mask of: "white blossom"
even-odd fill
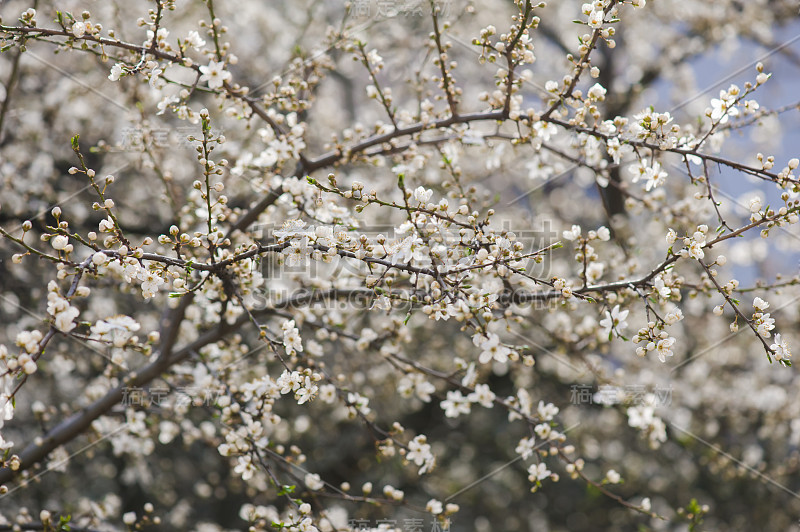
[[[225,64],[222,62],[217,62],[212,60],[207,66],[200,66],[199,68],[202,75],[201,75],[198,82],[207,82],[210,89],[218,89],[222,87],[224,83],[231,80],[232,76],[229,72],[225,70]]]

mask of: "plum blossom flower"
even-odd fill
[[[477,403],[486,408],[490,408],[493,406],[493,402],[496,397],[495,393],[491,391],[490,387],[486,384],[477,384],[474,389],[467,397],[470,402]]]
[[[428,202],[432,195],[433,191],[429,189],[425,189],[424,187],[420,186],[414,191],[414,199],[419,202],[424,204]]]
[[[202,75],[199,79],[199,82],[207,82],[210,89],[217,89],[222,87],[224,83],[232,79],[232,75],[224,69],[225,65],[224,62],[217,62],[212,60],[207,66],[200,66],[199,68]]]
[[[587,94],[592,101],[604,101],[607,90],[603,86],[596,82],[587,92]]]
[[[109,73],[108,79],[112,81],[118,81],[122,76],[125,72],[123,63],[115,63],[110,70],[110,75]]]
[[[141,286],[142,294],[145,299],[149,299],[155,296],[158,291],[160,286],[167,282],[159,276],[159,275],[152,271],[141,269],[139,272],[139,278],[142,282]]]
[[[304,481],[308,488],[314,491],[318,491],[324,487],[324,483],[318,474],[309,473],[305,476]]]
[[[57,329],[63,332],[68,332],[77,327],[73,320],[77,318],[80,312],[76,307],[70,305],[69,301],[58,293],[58,286],[55,281],[51,281],[48,285],[47,306],[47,311],[54,319],[54,324]]]
[[[123,347],[131,337],[134,332],[140,330],[140,325],[132,317],[121,315],[116,315],[103,320],[99,320],[91,328],[92,335],[103,340],[110,340],[115,347]]]
[[[348,392],[347,399],[348,405],[354,415],[356,410],[364,416],[368,416],[371,410],[368,406],[369,398],[362,396],[356,392]]]
[[[694,239],[690,239],[688,247],[688,255],[693,258],[699,260],[704,258],[703,244]]]
[[[627,409],[628,421],[630,427],[640,429],[648,436],[651,448],[656,448],[667,439],[666,431],[666,427],[662,419],[656,416],[654,407],[655,397],[653,394],[647,394],[642,403],[631,407]]]
[[[711,104],[712,108],[710,118],[714,121],[723,124],[727,122],[730,117],[738,116],[739,110],[735,107],[736,101],[736,97],[739,93],[739,88],[735,85],[731,85],[730,89],[720,91],[720,99],[711,99]]]
[[[447,399],[440,403],[441,408],[445,411],[445,416],[449,418],[455,418],[462,414],[469,414],[471,410],[471,404],[467,397],[464,397],[460,391],[456,390],[447,391]]]
[[[559,412],[559,408],[554,405],[550,403],[545,404],[543,401],[539,401],[537,408],[537,413],[542,420],[549,421],[553,419]]]
[[[599,322],[600,326],[604,328],[603,335],[610,337],[612,330],[616,330],[618,333],[623,330],[628,326],[627,322],[625,321],[629,313],[628,309],[620,311],[619,305],[616,305],[610,312],[606,310],[606,317]]]
[[[570,230],[566,230],[562,232],[562,236],[567,240],[573,241],[580,237],[582,230],[580,225],[573,225]]]
[[[200,50],[206,43],[206,41],[200,37],[199,33],[195,30],[191,30],[187,36],[184,42],[196,50]]]
[[[775,328],[774,322],[775,322],[774,318],[771,318],[769,312],[756,319],[757,329],[758,334],[764,338],[768,338],[771,336],[771,332],[769,332]]]
[[[549,141],[552,136],[558,133],[558,128],[553,124],[549,122],[539,121],[533,125],[533,128],[536,132],[538,138],[545,142]],[[556,87],[557,90],[557,84]]]
[[[588,25],[593,28],[599,28],[603,26],[604,12],[601,10],[594,10],[589,13],[588,20]]]
[[[252,478],[254,474],[257,470],[256,466],[252,463],[252,459],[250,455],[238,456],[238,462],[234,469],[234,473],[240,474],[243,480],[248,480]]]
[[[164,85],[164,81],[160,79],[161,74],[163,74],[164,70],[155,66],[149,74],[149,83],[150,87],[156,90],[160,89]]]
[[[667,233],[666,237],[666,241],[667,245],[672,246],[677,239],[677,234],[674,230],[670,228]]]
[[[294,320],[290,320],[283,323],[283,345],[286,350],[287,355],[292,356],[303,351],[303,341],[300,335],[300,330],[295,325]]]
[[[643,177],[646,181],[645,187],[647,191],[664,184],[668,175],[662,168],[660,162],[654,160],[650,165],[646,159],[641,159],[638,165],[633,165],[628,169],[633,175],[632,182],[636,183]]]
[[[478,344],[482,351],[479,357],[479,362],[485,364],[494,359],[496,362],[504,363],[508,361],[508,357],[511,352],[511,350],[500,343],[500,340],[497,334],[489,333],[486,338],[478,336],[480,343]]]
[[[621,481],[621,477],[620,474],[613,469],[610,469],[606,474],[606,478],[610,484],[617,484]]]
[[[647,191],[664,184],[665,181],[668,174],[662,170],[659,162],[655,161],[652,166],[653,167],[648,168],[645,174],[647,181],[645,186]]]
[[[421,466],[417,474],[421,475],[431,470],[435,464],[435,458],[431,451],[431,446],[427,443],[427,439],[425,435],[418,435],[413,440],[408,443],[408,451],[405,457],[409,462],[414,462],[417,466]]]
[[[427,502],[426,507],[426,511],[432,514],[437,515],[441,514],[443,511],[443,503],[435,499],[432,499]]]
[[[656,291],[661,297],[666,299],[672,296],[672,289],[668,286],[666,286],[662,276],[658,275],[654,280],[654,287]]]
[[[668,325],[672,325],[682,320],[684,316],[683,315],[681,309],[676,307],[665,315],[664,320]]]
[[[535,441],[536,441],[534,437],[523,437],[519,442],[515,450],[523,459],[527,459],[532,455],[535,445]]]
[[[547,467],[545,463],[541,462],[540,463],[531,465],[528,470],[529,476],[529,481],[534,482],[541,481],[549,478],[552,473]]]
[[[75,38],[83,38],[87,30],[87,26],[88,24],[91,28],[91,24],[86,21],[76,21],[71,28],[71,32]]]
[[[296,236],[310,236],[313,228],[305,229],[306,225],[305,221],[301,219],[291,219],[284,222],[281,228],[273,232],[273,236],[280,242],[287,240]]]
[[[39,347],[39,343],[43,337],[41,332],[37,330],[31,331],[22,331],[16,335],[16,344],[24,349],[27,354],[32,354],[38,351]]]
[[[656,346],[658,358],[662,363],[666,363],[666,358],[673,356],[673,351],[670,349],[676,340],[672,337],[668,337],[659,341]]]
[[[791,351],[787,341],[783,339],[781,333],[776,333],[774,338],[775,342],[770,347],[774,353],[776,360],[782,360],[787,359],[791,357]]]

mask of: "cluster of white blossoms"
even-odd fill
[[[436,391],[436,387],[427,379],[423,373],[417,372],[413,372],[404,375],[400,379],[397,385],[397,392],[403,397],[409,398],[415,396],[426,403],[431,401],[431,394]]]
[[[729,118],[738,116],[739,112],[736,105],[740,92],[739,86],[731,85],[728,90],[721,90],[719,99],[711,99],[711,110],[709,114],[711,120],[717,123],[722,124],[726,123]]]
[[[92,262],[98,269],[99,273],[109,272],[122,278],[127,283],[132,284],[136,282],[140,283],[141,292],[144,299],[152,299],[167,281],[153,268],[157,265],[153,263],[146,264],[135,256],[127,256],[128,250],[126,248],[115,253],[126,256],[119,260],[114,260],[105,253],[97,252],[92,257]]]
[[[662,442],[667,441],[666,426],[661,418],[655,415],[656,396],[652,394],[646,394],[641,403],[627,408],[628,423],[631,427],[640,429],[647,437],[652,448],[658,448]]]
[[[148,414],[144,411],[137,411],[132,408],[126,408],[124,418],[119,418],[108,416],[103,416],[93,421],[92,428],[100,435],[111,442],[115,456],[128,455],[134,456],[141,455],[149,455],[155,448],[155,443],[146,420]]]
[[[98,320],[91,328],[92,336],[100,340],[109,342],[115,347],[124,347],[133,338],[133,334],[141,328],[140,324],[130,316],[116,315],[102,320]]]
[[[290,507],[281,513],[273,506],[254,505],[247,503],[242,506],[239,513],[240,518],[250,523],[252,529],[268,529],[280,523],[283,529],[289,532],[320,532],[314,524],[311,504],[303,502],[294,507]],[[341,520],[337,518],[336,512],[332,511],[324,523],[328,526],[322,529],[328,532],[331,528],[331,524],[335,523],[334,527],[339,528]],[[306,480],[308,485],[309,479],[307,475]]]
[[[568,230],[564,230],[562,233],[563,238],[569,241],[575,241],[575,261],[581,265],[580,271],[579,275],[584,278],[588,282],[593,284],[600,280],[605,272],[606,266],[604,262],[600,261],[600,257],[595,248],[590,242],[598,240],[602,241],[606,241],[610,240],[611,234],[609,229],[603,225],[596,230],[590,230],[584,238],[582,235],[582,229],[580,225],[575,224]],[[566,298],[570,298],[572,294],[571,286],[570,288],[565,281],[558,279],[554,281],[554,288],[562,291],[562,295]]]
[[[683,319],[683,314],[680,308],[675,307],[666,314],[662,320],[648,322],[647,327],[641,327],[632,341],[637,344],[644,344],[637,347],[636,352],[637,356],[644,357],[649,353],[654,352],[662,363],[666,363],[666,359],[673,356],[672,348],[676,342],[676,338],[670,336],[668,332],[662,329],[666,326],[674,325]]]
[[[128,408],[123,419],[108,415],[94,419],[90,426],[112,442],[113,453],[140,456],[180,438],[186,445],[198,440],[218,450],[254,501],[287,494],[285,510],[245,503],[239,515],[255,530],[274,528],[306,532],[346,529],[330,508],[313,509],[297,497],[326,489],[329,469],[296,475],[307,457],[298,445],[320,445],[307,455],[313,461],[344,448],[360,469],[373,449],[378,459],[398,456],[420,477],[438,466],[428,428],[415,426],[411,441],[395,439],[405,422],[463,424],[472,413],[499,431],[506,415],[521,458],[534,491],[563,471],[594,486],[620,483],[620,473],[572,460],[558,409],[542,395],[576,380],[568,370],[545,363],[533,372],[533,353],[548,351],[582,359],[597,380],[650,377],[611,339],[624,337],[629,321],[642,326],[632,340],[640,357],[655,355],[663,364],[677,352],[675,331],[700,326],[704,296],[724,296],[714,315],[729,305],[767,346],[776,326],[766,301],[755,297],[750,320],[738,309],[738,280],[717,284],[712,266],[726,264],[723,254],[707,264],[705,252],[752,228],[766,236],[771,228],[797,222],[796,159],[773,175],[774,157],[757,156],[761,169],[722,158],[721,141],[742,123],[728,124],[729,118],[756,114],[758,103],[744,100],[753,84],[723,90],[702,119],[681,126],[671,114],[624,99],[635,93],[648,47],[637,46],[628,75],[603,82],[595,47],[611,48],[627,6],[644,7],[646,0],[597,0],[581,5],[579,46],[567,58],[568,70],[542,73],[518,68],[533,63],[539,4],[520,0],[509,30],[486,26],[472,44],[481,48],[480,60],[499,64],[486,85],[476,84],[477,110],[455,83],[458,51],[439,35],[450,25],[434,13],[429,45],[434,59],[418,71],[417,97],[405,102],[381,56],[345,25],[329,34],[334,50],[352,51],[369,72],[365,90],[344,91],[377,101],[380,120],[364,109],[365,122],[342,128],[343,113],[362,114],[362,109],[332,109],[330,116],[312,114],[316,100],[330,110],[340,91],[316,86],[331,71],[348,84],[358,82],[332,52],[298,53],[286,72],[255,90],[227,70],[238,61],[209,2],[212,20],[182,39],[171,37],[160,7],[138,25],[148,34],[141,48],[102,33],[87,12],[50,33],[20,32],[16,39],[57,40],[74,50],[91,47],[112,65],[108,77],[121,92],[141,79],[158,106],[141,113],[143,125],[169,111],[179,120],[202,124],[202,139],[190,136],[201,170],[173,171],[173,152],[145,145],[147,180],[152,169],[163,182],[156,192],[169,200],[170,222],[154,216],[154,228],[170,226],[169,233],[132,243],[132,217],[105,195],[114,176],[96,182],[74,137],[72,146],[84,169],[70,168],[69,175],[84,174],[100,198],[93,209],[105,212],[96,232],[71,229],[54,208],[55,225],[41,237],[50,247],[37,255],[57,263],[59,280],[74,279],[73,290],[62,295],[55,280],[48,283],[47,310],[55,331],[22,330],[16,338],[22,353],[10,359],[1,344],[0,426],[14,415],[11,387],[27,375],[53,379],[55,389],[77,376],[58,357],[42,356],[49,340],[100,341],[119,356],[156,345],[158,333],[139,345],[138,330],[174,324],[157,316],[151,303],[130,316],[114,315],[118,301],[103,302],[104,291],[121,288],[120,305],[158,297],[181,318],[154,367],[171,389],[187,382],[215,396],[206,408],[192,410],[166,401],[157,408]],[[770,196],[749,203],[751,225],[736,230],[734,215],[718,209],[719,231],[709,204],[716,165],[736,169],[784,187],[784,207],[761,210]],[[581,419],[569,441],[587,449],[630,442],[573,404],[563,416]],[[651,393],[641,403],[619,411],[657,447],[667,439]],[[100,400],[132,376],[152,375],[110,365],[77,401]],[[408,482],[408,508],[424,508],[442,522],[457,509]],[[506,205],[497,190],[514,190],[515,166],[526,157],[529,175],[549,182]],[[529,218],[555,222],[554,240],[528,249]],[[211,145],[225,142],[209,133],[215,113],[234,142],[218,147],[236,163],[210,160]],[[355,308],[316,308],[301,292],[318,301],[364,295],[372,303]],[[380,441],[351,449],[346,417]],[[705,164],[705,173],[682,181],[669,165],[678,161]],[[404,506],[406,493],[387,484],[374,506]],[[258,289],[292,294],[280,305],[251,306]],[[781,363],[792,357],[788,340],[777,333],[768,349]],[[608,202],[599,208],[595,183],[606,201],[619,192],[630,228],[616,225],[625,216]],[[101,295],[79,315],[74,298],[90,294],[82,282]],[[250,229],[288,220],[263,243]],[[669,228],[667,257],[651,241],[665,230],[672,223],[684,236]],[[291,274],[272,277],[258,266],[274,259]],[[544,99],[529,98],[527,83],[546,81]],[[24,247],[13,263],[38,253],[27,241],[3,234]],[[44,425],[55,410],[38,403],[31,409]],[[440,462],[432,488],[450,482]],[[680,189],[688,182],[705,186],[692,198]],[[218,495],[226,487],[202,484],[195,491]],[[53,466],[67,451],[47,448]],[[430,350],[413,344],[417,337],[430,338]],[[664,13],[635,15],[652,24]],[[302,269],[311,263],[327,274],[317,275]],[[137,514],[128,511],[122,521],[134,526]],[[315,35],[316,21],[312,19],[302,35]],[[759,67],[756,88],[770,78]],[[143,186],[131,198],[153,198]],[[686,297],[687,320],[675,304]],[[91,408],[75,414],[89,425]],[[591,470],[606,475],[596,483],[587,477]],[[558,233],[573,248],[559,251]],[[20,21],[35,26],[32,9]],[[635,32],[619,48],[637,45]],[[518,234],[500,225],[520,222]],[[197,421],[208,409],[220,417]],[[315,179],[333,169],[327,185]],[[637,509],[651,516],[649,501]],[[12,446],[0,436],[0,452]],[[279,2],[268,13],[279,19]],[[159,293],[168,282],[175,293]],[[525,344],[510,343],[525,333]],[[306,51],[305,36],[295,46]],[[684,39],[674,39],[675,54]],[[486,169],[493,185],[485,188]]]
[[[654,143],[658,143],[660,148],[665,149],[675,147],[678,143],[678,135],[681,129],[677,124],[669,125],[673,122],[673,118],[669,112],[659,113],[652,108],[648,108],[634,115],[634,121],[630,126],[630,132],[636,140],[644,141]]]
[[[40,342],[42,341],[43,337],[42,333],[37,330],[33,330],[29,331],[25,330],[18,333],[16,337],[16,344],[24,350],[28,354],[35,354],[39,352],[40,348]]]
[[[279,388],[281,394],[293,393],[299,405],[315,398],[319,388],[316,383],[322,379],[321,375],[310,370],[306,369],[302,373],[296,370],[292,371],[285,370],[275,382]]]
[[[418,435],[407,444],[408,449],[405,454],[405,459],[409,462],[411,462],[420,467],[417,474],[422,475],[431,471],[435,465],[435,458],[431,450],[431,445],[427,443],[427,437],[424,435]]]
[[[771,332],[775,327],[775,320],[771,317],[769,313],[763,312],[771,305],[760,297],[755,297],[753,303],[755,311],[752,316],[753,323],[756,328],[757,333],[764,338],[771,338]]]
[[[709,228],[704,224],[700,224],[692,235],[683,238],[684,248],[679,251],[680,255],[685,258],[690,257],[694,259],[700,260],[705,257],[704,248],[706,244],[707,233]],[[672,246],[677,236],[671,229],[667,236],[667,243]]]
[[[444,411],[446,417],[451,418],[456,418],[461,415],[465,415],[471,413],[471,403],[468,397],[464,396],[460,390],[451,390],[447,392],[446,399],[440,402],[440,406]]]
[[[595,28],[601,28],[603,24],[605,15],[605,9],[610,4],[609,0],[596,0],[591,3],[586,3],[582,5],[582,13],[587,16],[587,22],[590,27]]]
[[[646,180],[645,185],[646,192],[664,184],[668,175],[662,168],[658,161],[652,161],[652,164],[649,164],[646,159],[641,159],[639,163],[630,167],[629,170],[633,175],[632,182],[636,183],[641,179]]]
[[[369,405],[368,407],[370,401],[368,397],[363,396],[356,392],[347,392],[347,399],[348,413],[351,417],[355,417],[360,414],[362,416],[368,416],[371,412]]]
[[[5,346],[0,346],[0,359],[6,364],[6,371],[3,376],[4,394],[8,391],[8,387],[10,376],[15,372],[20,370],[27,375],[34,374],[37,370],[37,365],[34,359],[40,353],[43,336],[41,332],[37,330],[29,331],[25,330],[19,332],[16,337],[16,344],[25,351],[14,358],[9,356]],[[5,402],[2,408],[7,410],[11,403]]]
[[[296,355],[304,350],[299,330],[296,325],[294,320],[287,320],[282,323],[283,337],[283,344],[287,355],[292,356]]]
[[[80,313],[79,309],[71,305],[69,300],[61,295],[56,281],[50,281],[48,284],[47,307],[47,313],[54,318],[54,326],[61,332],[69,332],[74,329],[77,325],[74,321]]]

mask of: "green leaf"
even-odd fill
[[[282,496],[288,494],[294,493],[296,489],[296,485],[283,485],[278,493],[278,496]]]
[[[79,134],[75,134],[71,139],[71,143],[72,149],[76,151],[79,150]]]
[[[61,531],[69,531],[72,529],[71,528],[68,523],[69,523],[71,519],[71,515],[67,515],[65,516],[61,515],[59,521],[58,530]]]

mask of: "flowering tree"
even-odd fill
[[[0,111],[1,235],[0,421],[2,529],[129,529],[163,525],[186,530],[389,530],[692,529],[703,520],[713,528],[740,528],[753,521],[780,530],[798,519],[797,452],[800,434],[790,342],[798,330],[797,284],[798,159],[777,160],[749,145],[726,151],[741,133],[796,119],[796,105],[771,107],[758,95],[782,76],[765,65],[792,51],[775,45],[775,32],[796,14],[794,2],[596,0],[592,4],[494,1],[376,2],[107,2],[90,7],[71,0],[48,7],[10,1],[1,5],[3,101]],[[774,48],[774,54],[737,72],[723,89],[691,97],[697,79],[687,63],[738,39]],[[681,105],[658,99],[670,86]]]

